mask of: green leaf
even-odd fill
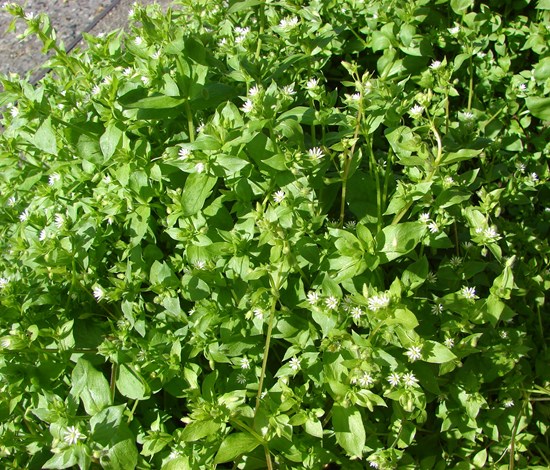
[[[166,287],[171,286],[175,286],[179,284],[178,280],[171,269],[166,262],[154,261],[151,267],[149,278],[150,282],[153,286],[161,286]]]
[[[526,100],[527,107],[532,115],[544,121],[550,121],[550,97],[545,98],[537,97],[528,97]]]
[[[304,424],[304,428],[307,433],[313,436],[321,439],[323,436],[323,429],[321,421],[319,419],[309,418],[308,418]]]
[[[247,454],[256,448],[256,447],[262,443],[256,438],[248,433],[242,432],[236,432],[238,433],[229,434],[223,441],[215,457],[214,462],[215,465],[222,463],[234,461],[238,457],[243,454]]]
[[[187,178],[184,189],[182,193],[181,199],[183,215],[188,216],[198,213],[203,207],[206,200],[210,195],[212,190],[217,182],[217,178],[201,173],[190,173]]]
[[[349,407],[345,407],[341,405],[335,404],[332,409],[332,422],[338,444],[351,456],[361,458],[366,441],[366,434],[362,418],[359,409],[353,406]]]
[[[192,468],[189,463],[189,459],[186,455],[185,457],[178,457],[174,459],[170,460],[164,465],[162,466],[161,470],[192,470]]]
[[[126,409],[126,405],[109,406],[105,408],[100,412],[94,415],[90,420],[90,426],[94,442],[95,442],[103,446],[108,446],[108,445],[116,434],[117,431],[122,422],[124,410]]]
[[[51,125],[51,118],[47,117],[43,122],[38,129],[34,135],[33,144],[39,149],[45,152],[51,154],[56,155],[58,154],[56,138],[55,133]]]
[[[138,451],[136,445],[136,438],[125,423],[118,428],[112,440],[101,454],[100,461],[101,467],[105,470],[131,470],[136,468],[138,459]]]
[[[125,103],[123,106],[129,109],[143,109],[147,110],[151,109],[156,110],[169,109],[174,108],[183,104],[186,100],[186,98],[179,98],[171,96],[162,95],[153,96],[144,98],[131,103]]]
[[[451,3],[451,7],[456,14],[461,15],[465,14],[467,9],[472,7],[474,3],[474,0],[451,0],[450,5]]]
[[[302,124],[311,125],[316,122],[315,110],[311,108],[302,106],[293,108],[283,113],[278,117],[277,121],[281,122],[287,119],[292,119],[297,121]]]
[[[185,442],[193,442],[201,439],[210,435],[215,435],[220,429],[220,423],[210,420],[206,421],[196,421],[192,422],[186,426],[180,436],[180,439]]]
[[[111,398],[109,384],[103,374],[95,369],[90,362],[80,357],[73,371],[71,380],[72,384],[71,394],[76,397],[81,399],[87,414],[92,416],[98,413],[111,404]]]
[[[434,341],[428,340],[423,343],[422,351],[424,360],[427,362],[440,364],[454,360],[456,357],[447,347],[440,343]]]
[[[419,222],[406,222],[401,224],[387,226],[376,236],[377,250],[379,253],[381,263],[385,263],[404,255],[412,251],[424,236],[426,232],[426,225]]]
[[[116,150],[121,139],[122,135],[122,131],[113,123],[110,123],[107,127],[104,133],[101,137],[99,142],[102,153],[103,153],[104,161],[106,161],[110,159]]]
[[[442,164],[450,164],[455,163],[461,161],[469,160],[479,155],[482,151],[482,149],[461,149],[455,152],[444,153],[442,160]]]
[[[150,390],[148,385],[138,372],[132,367],[126,364],[120,364],[117,370],[116,385],[119,392],[126,397],[135,400],[143,400],[149,398],[150,394]]]

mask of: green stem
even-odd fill
[[[470,112],[472,107],[473,97],[473,87],[474,81],[473,72],[474,74],[473,67],[473,58],[471,55],[470,57],[468,69],[469,77],[469,89],[468,100],[467,111]]]
[[[255,59],[259,61],[261,54],[262,41],[261,37],[264,31],[265,23],[265,2],[261,2],[259,6],[260,27],[258,36],[256,52],[255,53]]]
[[[189,103],[189,99],[185,103],[185,107],[188,125],[188,130],[190,142],[194,142],[195,138],[194,133],[195,132],[192,113],[191,108]]]

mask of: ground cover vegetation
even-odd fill
[[[550,390],[548,338],[549,239],[550,1],[445,0],[241,1],[177,1],[166,14],[157,6],[133,6],[129,31],[86,37],[89,48],[67,55],[47,19],[9,2],[3,7],[43,41],[51,72],[36,85],[14,76],[2,77],[3,132],[0,136],[0,453],[3,468],[160,469],[262,468],[541,469],[549,467],[548,427]]]

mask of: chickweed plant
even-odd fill
[[[129,29],[87,39],[87,48],[68,55],[47,19],[10,2],[3,7],[42,40],[50,72],[36,85],[14,75],[0,77],[3,132],[0,137],[0,456],[5,469],[322,469],[545,469],[549,467],[550,357],[546,343],[550,326],[545,295],[549,288],[550,1],[546,0],[343,0],[179,0],[165,13],[156,5],[132,6]]]

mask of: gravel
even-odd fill
[[[96,35],[124,27],[127,23],[128,13],[135,0],[16,0],[15,2],[25,6],[25,11],[36,14],[44,12],[49,15],[51,22],[59,37],[67,47],[80,37],[81,32],[88,31],[93,22],[107,10],[110,10],[89,33]],[[36,76],[45,59],[41,51],[41,43],[33,37],[22,40],[15,37],[26,29],[23,21],[17,21],[16,32],[6,32],[13,17],[0,9],[0,74],[16,73],[23,75],[27,73]],[[165,8],[170,4],[171,0],[144,0],[137,2],[143,5],[157,3]]]

